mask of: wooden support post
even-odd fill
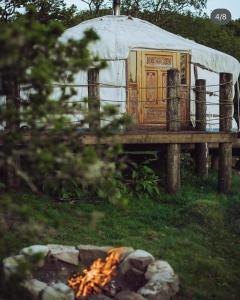
[[[230,132],[232,128],[232,92],[233,84],[232,80],[233,80],[232,74],[228,73],[220,73],[220,102],[219,100],[220,106],[220,131]],[[225,193],[229,193],[231,190],[232,166],[232,143],[219,143],[219,164],[218,183],[218,187],[220,192]]]
[[[211,155],[211,168],[216,171],[218,171],[219,165],[219,154],[220,153],[216,154],[215,153]]]
[[[100,126],[100,98],[99,77],[99,69],[93,68],[88,70],[88,100],[89,120],[89,128],[92,130],[96,130],[101,127]]]
[[[173,194],[179,191],[181,186],[180,169],[180,155],[181,151],[180,144],[168,144],[167,149],[167,192]]]
[[[167,105],[167,131],[180,131],[180,102],[179,98],[180,84],[180,80],[179,71],[176,69],[172,69],[167,71],[167,100],[168,98]],[[167,147],[167,191],[170,193],[175,193],[179,191],[181,183],[180,176],[180,153],[181,151],[180,144],[168,144]]]
[[[6,124],[5,128],[8,130],[9,134],[16,132],[20,129],[20,95],[19,86],[16,80],[12,79],[7,79],[3,78],[3,92],[6,96],[6,111],[9,116],[6,120]],[[18,169],[20,169],[20,159],[19,155],[12,152],[11,146],[5,145],[5,155],[10,157],[13,165],[7,164],[5,171],[5,177],[6,184],[8,189],[18,189],[20,186],[20,179],[17,174]]]
[[[20,94],[18,85],[16,81],[14,80],[4,80],[4,93],[6,96],[6,108],[10,116],[6,121],[6,129],[12,132],[18,130],[20,127]]]
[[[196,88],[196,130],[201,131],[206,131],[206,80],[198,79],[197,79],[195,84]],[[208,147],[207,143],[199,143],[195,145],[195,162],[196,172],[197,176],[204,177],[208,175]]]

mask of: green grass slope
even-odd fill
[[[144,249],[152,253],[157,258],[167,260],[179,275],[181,281],[182,299],[199,299],[238,300],[240,293],[239,277],[240,265],[240,247],[239,243],[240,223],[240,177],[234,176],[232,195],[224,196],[216,193],[216,176],[211,176],[206,180],[199,180],[193,177],[183,187],[182,192],[172,197],[162,192],[154,198],[142,193],[130,197],[128,208],[123,208],[99,201],[91,203],[81,200],[74,202],[55,202],[43,197],[38,197],[28,194],[15,196],[21,207],[21,215],[31,215],[31,225],[37,228],[40,223],[45,223],[44,229],[40,228],[41,236],[36,242],[34,237],[21,235],[21,221],[7,233],[5,237],[9,244],[9,250],[14,253],[18,249],[33,243],[54,243],[75,245],[80,244],[88,244],[122,246],[131,246],[137,249]]]

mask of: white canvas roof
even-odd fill
[[[112,60],[127,59],[130,49],[140,48],[149,49],[176,50],[189,51],[192,56],[192,62],[218,73],[223,72],[233,73],[234,83],[237,79],[240,72],[240,64],[236,58],[211,48],[207,47],[164,30],[146,21],[135,18],[124,16],[105,16],[86,21],[65,31],[61,39],[64,42],[71,38],[78,40],[83,37],[85,30],[92,28],[99,35],[100,39],[99,41],[91,45],[90,49],[94,54],[98,54],[100,58],[105,59]]]

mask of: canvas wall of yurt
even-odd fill
[[[233,97],[239,104],[239,94],[236,94],[236,86],[240,71],[240,64],[236,59],[228,55],[166,31],[148,22],[139,19],[126,16],[112,16],[101,17],[86,21],[65,31],[60,40],[64,42],[70,39],[80,40],[87,29],[94,29],[100,39],[89,47],[91,51],[107,62],[107,68],[100,70],[99,79],[101,108],[107,104],[116,105],[119,109],[119,114],[127,114],[131,116],[136,126],[153,126],[164,130],[166,126],[167,94],[167,69],[176,68],[180,70],[181,92],[181,125],[183,129],[195,127],[195,79],[205,79],[207,87],[207,129],[214,131],[219,129],[219,72],[233,73]],[[87,72],[81,71],[76,75],[74,84],[77,89],[77,95],[71,100],[76,101],[88,96],[88,81]],[[233,129],[237,131],[237,121],[233,118],[232,123]],[[81,115],[75,117],[77,122],[81,120]]]

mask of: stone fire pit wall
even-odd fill
[[[6,258],[3,261],[4,273],[7,281],[10,276],[16,272],[20,263],[30,259],[31,256],[40,254],[41,258],[36,264],[34,273],[29,275],[29,279],[25,281],[24,287],[29,293],[33,300],[75,300],[73,290],[66,285],[66,281],[71,272],[82,269],[82,267],[89,267],[96,258],[106,259],[108,250],[114,248],[110,246],[101,247],[89,245],[69,246],[48,244],[50,245],[35,245],[22,249],[18,255]],[[179,286],[178,276],[174,272],[171,266],[165,261],[161,260],[157,260],[149,253],[143,250],[135,250],[130,247],[123,247],[123,252],[121,256],[117,271],[127,284],[127,288],[117,292],[109,297],[102,294],[86,297],[82,297],[82,299],[103,300],[109,300],[113,299],[118,300],[168,300],[178,292]],[[59,274],[57,278],[51,277],[51,266],[57,267]],[[47,275],[42,280],[43,269]]]

